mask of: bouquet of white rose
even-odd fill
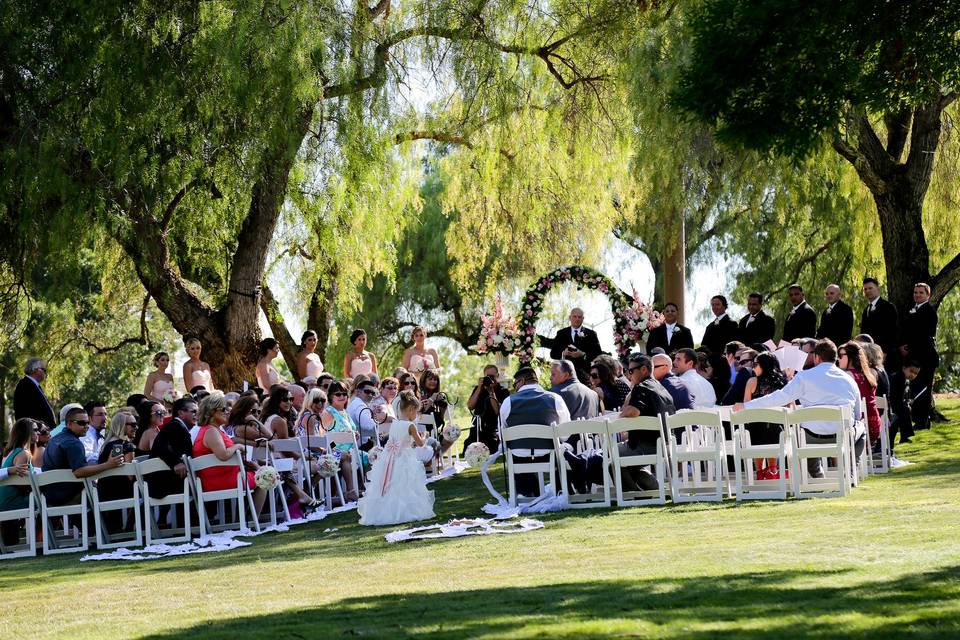
[[[367,452],[369,461],[371,465],[382,455],[384,450],[384,448],[378,445],[373,447]]]
[[[269,490],[277,486],[280,480],[280,475],[274,467],[270,466],[261,466],[256,472],[254,476],[254,482],[257,488],[264,490]]]
[[[443,439],[450,442],[454,442],[459,439],[462,432],[461,428],[454,424],[450,423],[445,425],[442,431]]]
[[[318,473],[322,478],[333,478],[339,471],[339,460],[330,453],[320,456],[317,461]]]
[[[489,315],[481,315],[482,324],[477,345],[472,348],[478,353],[497,353],[505,355],[509,355],[521,346],[521,338],[516,319],[508,316],[504,310],[501,300],[498,296],[495,300],[493,313]]]
[[[484,443],[478,442],[474,442],[467,447],[464,453],[464,458],[471,467],[480,467],[487,459],[490,455],[489,449]]]

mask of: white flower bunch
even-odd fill
[[[327,453],[319,457],[317,462],[319,475],[324,478],[330,478],[335,476],[339,471],[339,460],[331,454]]]
[[[280,480],[280,475],[274,467],[270,466],[261,466],[256,472],[254,476],[254,482],[257,488],[264,490],[269,490],[277,486]]]
[[[464,453],[464,458],[471,467],[479,468],[490,455],[489,449],[484,443],[478,442],[474,442],[467,447]]]
[[[459,439],[462,432],[461,428],[453,423],[444,425],[442,433],[444,440],[453,442]]]

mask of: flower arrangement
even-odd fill
[[[458,440],[462,432],[461,427],[451,423],[444,425],[442,432],[443,439],[450,442],[454,442]]]
[[[614,309],[614,338],[620,357],[628,354],[632,345],[646,341],[650,330],[660,326],[664,320],[662,315],[651,306],[641,300],[635,289],[628,304]]]
[[[474,442],[467,447],[464,453],[464,458],[470,467],[478,468],[489,458],[490,454],[489,448],[483,443],[479,442]]]
[[[382,455],[384,450],[381,446],[378,445],[371,448],[367,453],[369,462],[371,465]]]
[[[498,296],[495,300],[493,312],[489,315],[481,315],[482,325],[478,342],[474,348],[477,353],[499,353],[508,356],[521,346],[520,333],[517,327],[517,322],[514,318],[508,317],[504,311],[501,299]]]
[[[318,474],[323,478],[333,478],[339,471],[340,460],[329,453],[321,456],[317,459]]]
[[[254,482],[257,488],[264,490],[269,490],[277,486],[280,480],[280,476],[275,467],[269,466],[263,466],[258,468],[254,476]]]
[[[172,404],[176,402],[181,396],[178,390],[172,389],[163,394],[162,399],[163,404]]]

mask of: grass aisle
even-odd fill
[[[916,637],[945,638],[960,633],[960,402],[943,402],[951,422],[922,433],[897,453],[916,464],[883,476],[873,476],[845,499],[661,507],[568,512],[543,516],[546,528],[532,533],[386,545],[382,537],[390,528],[358,527],[355,513],[340,514],[317,523],[254,539],[252,546],[234,551],[136,563],[81,563],[76,555],[2,562],[0,566],[4,637],[26,638],[309,638],[338,636],[452,638],[594,637],[603,636],[750,638],[763,636]],[[487,497],[476,471],[436,483],[438,519],[478,515]]]

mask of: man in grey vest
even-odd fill
[[[570,413],[560,395],[545,390],[539,385],[534,368],[525,366],[518,369],[514,376],[515,393],[506,399],[501,406],[500,415],[501,429],[505,431],[512,426],[531,424],[547,425],[564,423],[570,420]],[[519,457],[526,449],[529,463],[538,460],[532,456],[534,449],[549,449],[553,447],[552,439],[527,438],[508,443],[508,447]],[[517,492],[528,497],[539,496],[539,485],[535,474],[517,474],[516,479]]]

